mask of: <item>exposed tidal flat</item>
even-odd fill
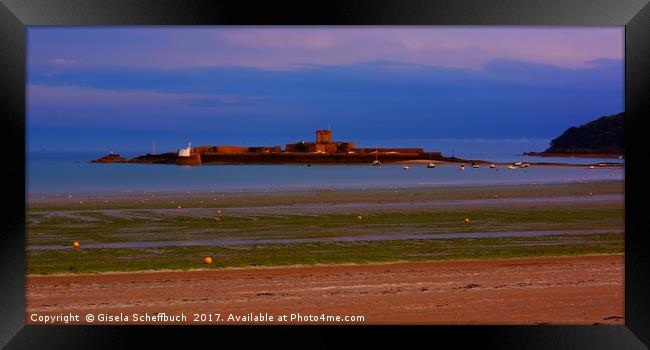
[[[87,273],[125,271],[297,265],[393,262],[461,259],[479,259],[623,253],[624,236],[624,183],[620,180],[545,184],[418,187],[414,188],[350,189],[315,188],[307,190],[246,191],[142,191],[65,195],[33,195],[28,197],[27,220],[27,274]],[[209,266],[201,264],[203,256],[212,256],[215,262]],[[70,244],[78,240],[82,247],[75,251]]]

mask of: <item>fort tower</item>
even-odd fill
[[[331,130],[326,130],[322,129],[316,131],[316,143],[319,144],[327,144],[332,142],[332,134]]]

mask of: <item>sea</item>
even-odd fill
[[[468,164],[462,172],[457,165],[440,165],[431,169],[424,164],[409,164],[408,170],[403,169],[404,165],[390,164],[374,167],[369,164],[341,165],[310,165],[303,164],[281,165],[221,165],[181,166],[165,164],[95,164],[88,161],[104,156],[107,152],[85,151],[39,151],[26,151],[26,190],[28,195],[55,194],[155,191],[173,192],[178,191],[268,191],[291,190],[401,188],[445,186],[566,183],[624,179],[624,167],[598,167],[591,169],[585,165],[600,162],[612,162],[623,163],[624,159],[524,157],[515,153],[493,154],[487,160],[500,163],[521,161],[570,163],[576,166],[562,167],[535,166],[510,170],[503,166],[493,169],[486,167],[474,169]],[[470,159],[486,159],[478,153],[468,153],[454,156]],[[128,158],[147,153],[147,151],[120,154]]]

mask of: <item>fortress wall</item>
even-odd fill
[[[230,163],[234,164],[245,163],[295,163],[310,164],[325,163],[334,164],[339,163],[343,164],[348,163],[362,163],[371,164],[375,159],[375,154],[348,154],[344,153],[322,154],[298,152],[293,153],[289,152],[274,154],[270,153],[266,154],[220,154],[210,153],[202,155],[202,164],[217,163]],[[410,160],[423,159],[422,154],[389,154],[379,156],[379,160],[383,162],[393,162]]]
[[[216,146],[214,151],[212,152],[227,153],[247,153],[248,151],[248,147],[234,146]]]
[[[202,163],[202,159],[200,154],[196,153],[192,153],[190,156],[186,157],[177,157],[175,161],[177,165],[201,165]]]
[[[272,147],[250,147],[249,146],[248,151],[252,153],[280,153],[281,151],[281,147],[279,146],[274,146]]]
[[[216,152],[217,147],[215,146],[196,146],[198,147],[193,147],[192,152],[197,153],[212,152]]]
[[[238,164],[242,163],[249,164],[287,164],[291,163],[306,164],[315,164],[319,163],[328,164],[370,164],[376,159],[376,155],[372,153],[358,154],[359,153],[352,154],[344,153],[322,154],[300,152],[266,153],[215,153],[207,152],[202,154],[194,153],[189,157],[179,157],[174,153],[167,153],[155,155],[147,155],[136,157],[127,162],[134,163],[165,164],[194,165],[209,164]],[[378,159],[383,163],[413,160],[425,160],[429,159],[429,153],[419,154],[410,153],[412,154],[379,154]],[[430,160],[452,160],[449,158],[442,157],[439,152],[431,152]]]

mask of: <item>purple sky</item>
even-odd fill
[[[375,61],[396,61],[414,64],[439,67],[481,69],[485,63],[495,59],[504,59],[546,64],[569,68],[591,67],[594,59],[623,59],[623,29],[610,27],[561,28],[539,27],[370,27],[280,27],[147,27],[141,30],[130,27],[42,28],[30,27],[29,65],[48,65],[53,68],[96,67],[181,68],[194,67],[241,66],[268,69],[300,69],[310,65],[347,65]]]
[[[312,137],[313,129],[335,122],[339,134],[361,143],[400,142],[395,139],[425,140],[453,138],[462,131],[462,138],[503,139],[529,138],[543,141],[556,136],[568,127],[623,110],[623,27],[589,27],[571,28],[539,27],[29,27],[28,32],[28,146],[36,149],[109,148],[141,149],[157,138],[162,146],[173,148],[191,138],[197,144],[261,142],[279,144]],[[257,137],[259,130],[272,131],[274,136]],[[466,125],[476,126],[468,132]]]

